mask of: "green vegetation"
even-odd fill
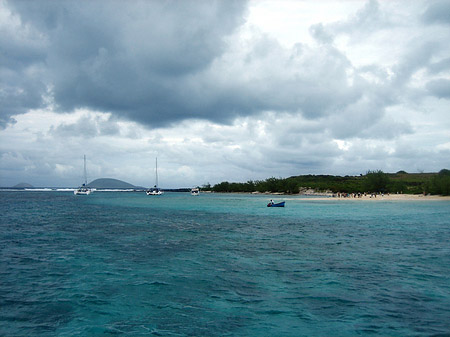
[[[437,175],[433,176],[425,186],[425,191],[426,193],[443,195],[450,195],[450,170],[446,169],[442,169]]]
[[[228,182],[222,182],[213,186],[211,190],[215,192],[267,192],[276,193],[297,194],[310,189],[316,192],[349,193],[394,193],[417,194],[425,193],[445,195],[450,195],[450,170],[444,169],[437,173],[407,173],[403,170],[396,173],[385,173],[380,170],[374,171],[368,171],[366,175],[354,176],[310,175],[295,176],[287,178],[276,178],[272,177],[262,181],[248,181],[244,183]]]
[[[376,171],[368,171],[365,177],[363,184],[364,190],[372,192],[383,193],[388,191],[388,185],[390,181],[388,175],[384,173],[380,170]]]

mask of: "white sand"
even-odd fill
[[[388,194],[390,195],[384,194],[386,195],[377,195],[376,198],[369,195],[364,196],[364,195],[360,198],[356,197],[356,198],[349,197],[345,198],[331,197],[317,197],[309,199],[303,198],[300,199],[307,200],[331,200],[354,201],[360,200],[381,201],[429,201],[433,200],[450,201],[450,196],[445,196],[427,195],[425,196],[421,194],[420,195],[400,194]]]

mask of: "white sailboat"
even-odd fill
[[[74,189],[74,194],[77,195],[88,195],[92,193],[94,191],[88,187],[87,186],[87,181],[86,162],[86,155],[84,155],[84,183],[80,187],[75,190]]]
[[[146,191],[146,194],[149,195],[153,195],[155,196],[162,195],[164,192],[159,189],[158,184],[158,174],[157,157],[156,159],[156,171],[155,186]]]

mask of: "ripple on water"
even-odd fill
[[[347,203],[289,201],[285,210],[266,210],[266,197],[215,195],[192,198],[187,194],[168,194],[156,200],[137,193],[98,193],[86,198],[76,198],[65,192],[39,193],[9,192],[0,194],[0,212],[3,216],[0,231],[0,335],[70,335],[255,336],[276,335],[280,336],[373,335],[403,336],[410,335],[424,336],[449,334],[450,318],[450,207],[444,203],[366,203],[360,207]]]

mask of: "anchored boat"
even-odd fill
[[[267,207],[285,207],[285,201],[277,203],[275,203],[271,200],[267,205]]]
[[[75,190],[74,189],[74,194],[77,195],[88,195],[92,193],[94,191],[88,187],[87,186],[87,182],[86,163],[86,155],[84,155],[84,183],[80,187]]]
[[[159,189],[158,184],[158,174],[157,157],[156,160],[156,171],[155,184],[153,188],[151,188],[148,190],[146,192],[147,195],[155,196],[162,195],[164,192]]]

